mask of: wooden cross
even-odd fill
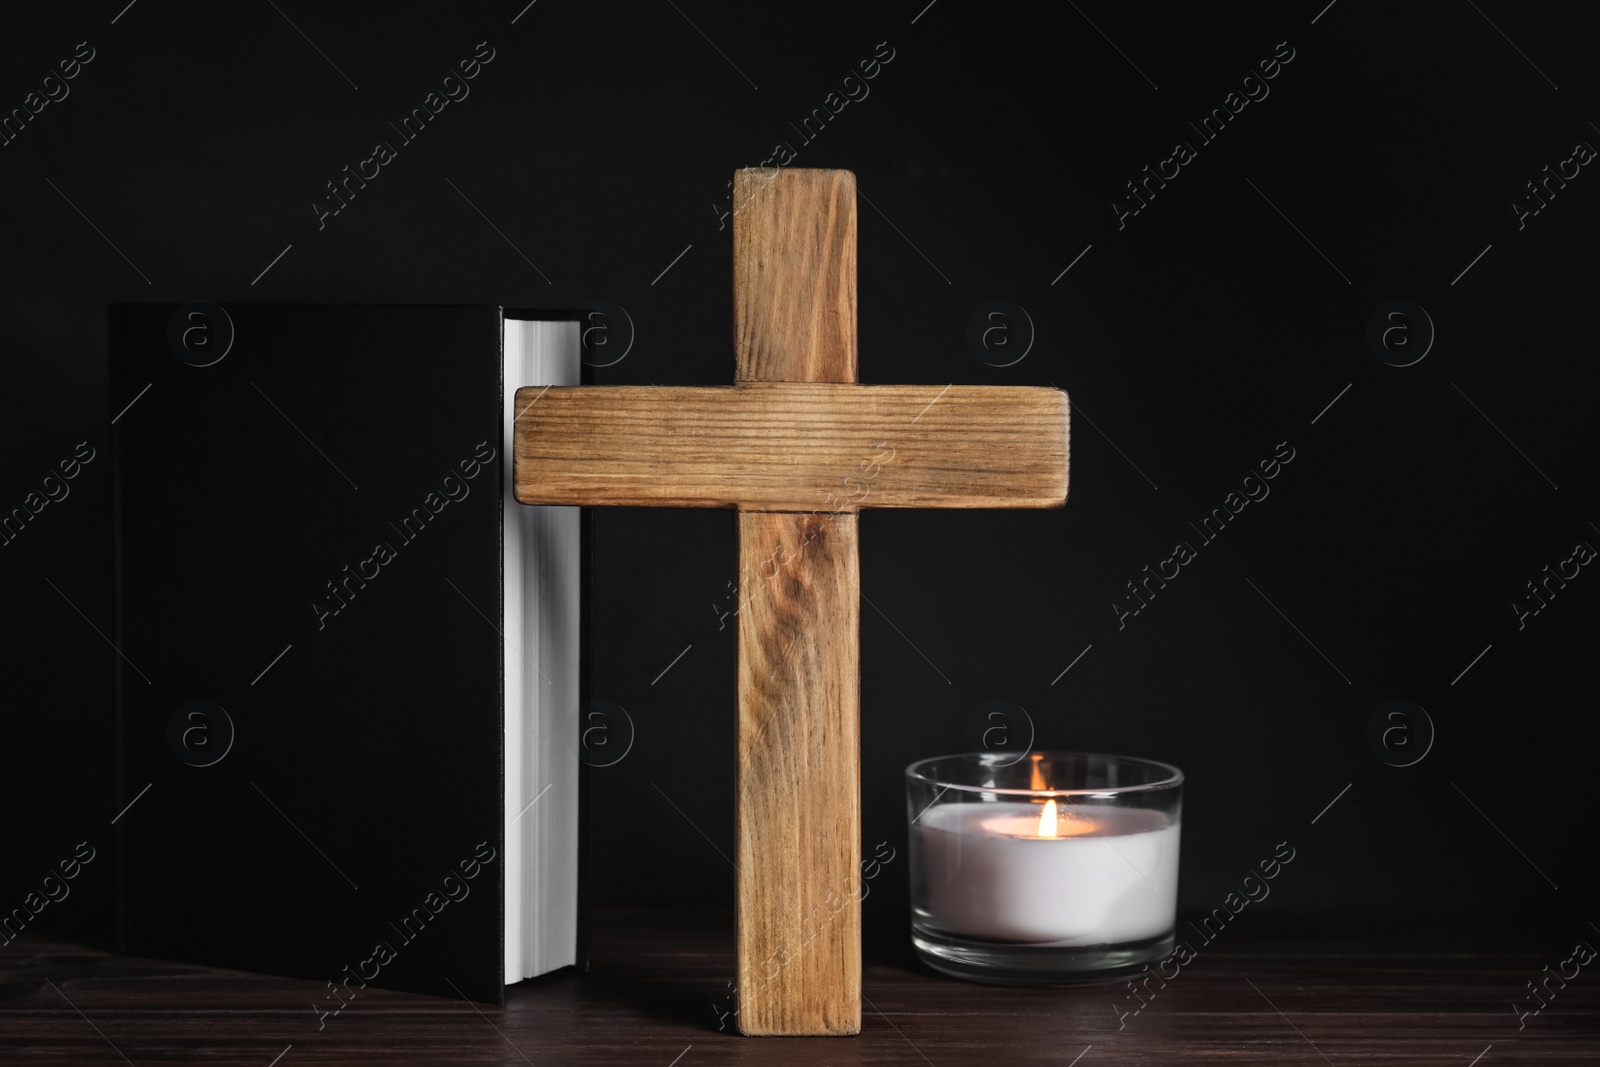
[[[857,385],[855,176],[843,170],[737,171],[733,236],[735,384],[731,387],[562,387],[518,390],[514,444],[514,497],[524,504],[737,508],[740,566],[738,623],[736,833],[739,1028],[751,1035],[855,1034],[860,1029],[859,608],[857,510],[862,507],[1056,507],[1066,501],[1069,401],[1058,388]]]

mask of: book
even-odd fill
[[[505,747],[506,845],[505,876],[505,981],[511,984],[576,962],[577,926],[577,817],[579,732],[578,627],[580,612],[580,508],[521,506],[513,498],[512,463],[501,463],[501,496],[504,527]],[[579,384],[579,324],[575,321],[532,321],[507,318],[504,325],[504,361],[506,382],[546,386]],[[505,388],[501,456],[513,456],[512,431],[517,416],[514,388]]]
[[[583,778],[578,746],[584,527],[576,509],[521,507],[511,497],[510,439],[516,387],[581,380],[577,325],[568,315],[506,315],[499,307],[192,305],[114,305],[111,318],[117,677],[119,948],[143,955],[326,980],[316,1022],[324,1028],[369,985],[503,1003],[505,984],[582,961],[579,891]]]

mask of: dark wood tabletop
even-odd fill
[[[732,920],[726,912],[602,911],[595,914],[592,964],[588,974],[568,970],[511,987],[504,1010],[458,1000],[364,989],[340,1014],[320,1021],[311,1004],[326,997],[322,983],[129,957],[71,945],[22,939],[0,950],[0,1064],[212,1064],[290,1067],[339,1064],[633,1064],[642,1067],[699,1067],[710,1064],[1105,1065],[1211,1063],[1281,1065],[1429,1064],[1447,1067],[1600,1064],[1600,967],[1591,962],[1564,983],[1551,975],[1571,952],[1558,941],[1462,928],[1449,931],[1259,918],[1202,947],[1174,978],[1134,998],[1124,982],[1045,989],[982,986],[939,977],[912,959],[904,940],[883,931],[870,940],[863,980],[863,1030],[849,1038],[746,1038],[735,1035],[726,992],[733,970]],[[1545,993],[1535,1002],[1529,981]]]

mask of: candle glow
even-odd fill
[[[981,819],[978,825],[983,832],[1000,836],[1033,840],[1070,838],[1097,832],[1097,826],[1092,820],[1071,810],[1062,811],[1058,809],[1056,799],[1047,799],[1037,819],[1032,814],[1008,814]]]

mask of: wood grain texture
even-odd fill
[[[738,638],[736,834],[739,1030],[746,1035],[846,1035],[860,1031],[859,798],[859,559],[856,515],[756,514],[757,501],[742,502],[739,524],[741,606]],[[776,469],[795,510],[815,509],[871,452],[855,455],[861,436],[825,441],[825,426],[807,420],[858,411],[856,376],[856,216],[853,174],[844,171],[786,170],[771,173],[745,169],[734,178],[735,389],[725,394],[738,401],[787,398],[790,413],[766,412],[768,428],[757,429],[765,461],[736,485],[740,492],[760,487],[757,475]],[[785,446],[770,434],[772,423],[787,427],[788,446],[814,458],[788,470]],[[810,382],[800,393],[767,382]],[[818,458],[815,445],[845,450]]]
[[[1466,1067],[1492,1044],[1476,1067],[1592,1067],[1600,1057],[1600,985],[1587,967],[1519,1030],[1512,1003],[1532,1004],[1526,984],[1569,955],[1573,942],[1593,931],[1531,930],[1529,910],[1509,905],[1468,925],[1439,928],[1423,917],[1289,920],[1254,908],[1207,945],[1193,938],[1199,954],[1174,980],[1137,986],[1150,1002],[1136,1016],[1118,1017],[1139,1003],[1120,981],[1050,989],[983,986],[937,976],[910,959],[904,914],[888,898],[893,867],[906,862],[903,835],[888,870],[871,884],[861,1036],[845,1044],[805,1038],[741,1039],[726,985],[734,976],[734,924],[727,912],[597,911],[590,973],[566,970],[508,987],[505,1009],[437,997],[364,989],[322,1028],[310,1006],[331,996],[324,983],[122,956],[24,936],[0,952],[0,1063],[52,1067],[96,1065],[268,1067],[326,1067],[476,1065],[607,1067],[683,1067],[813,1067],[826,1063],[881,1067],[1064,1067],[1091,1045],[1076,1067],[1169,1067],[1173,1065]],[[722,862],[686,825],[682,848]]]
[[[860,1030],[859,571],[856,515],[825,516],[741,511],[739,516],[738,702],[736,764],[736,831],[739,1028],[748,1035],[854,1034]]]
[[[734,254],[734,331],[737,381],[852,382],[857,380],[857,301],[855,176],[847,170],[785,169],[739,169],[734,178],[733,246]]]
[[[1064,503],[1067,490],[1070,408],[1064,391],[1046,387],[909,386],[808,383],[747,383],[732,387],[576,387],[518,390],[515,447],[515,496],[521,503],[701,507],[802,511],[863,507],[1055,507]]]

